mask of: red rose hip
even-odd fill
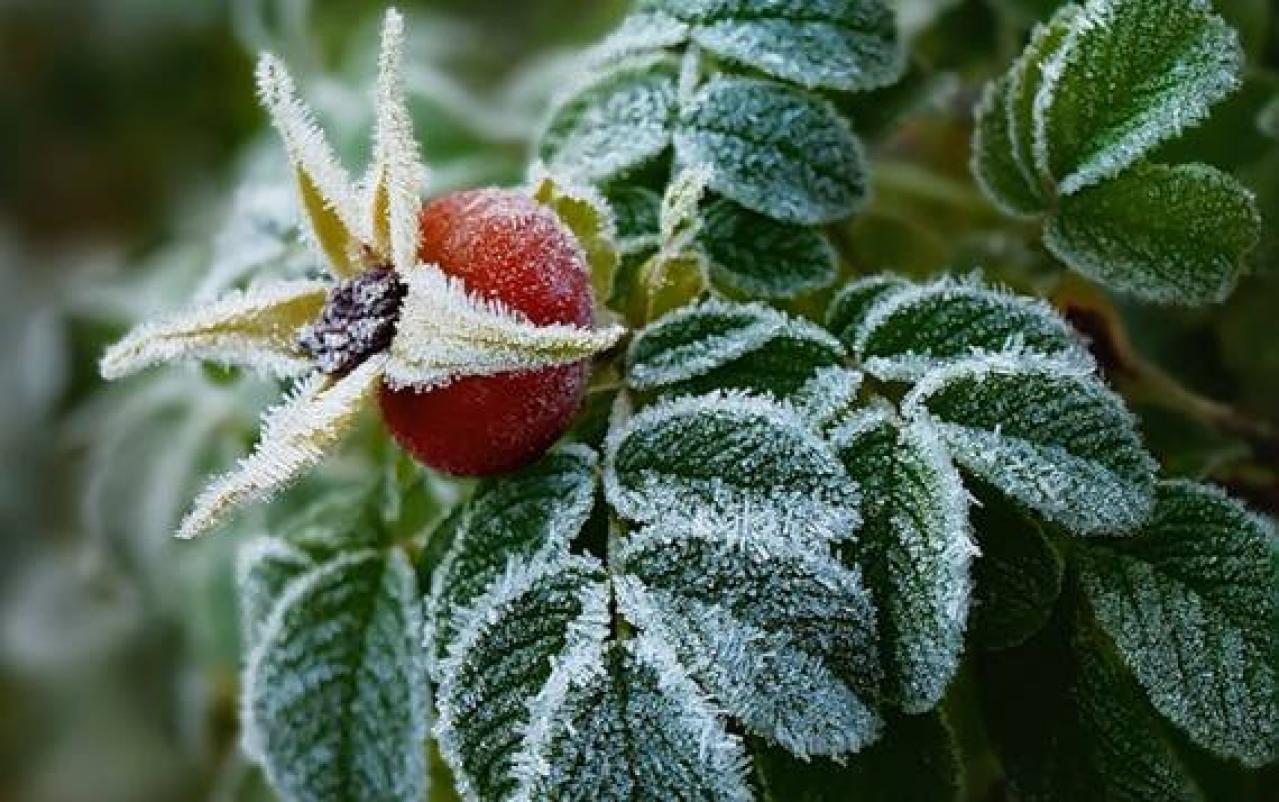
[[[589,329],[593,324],[593,302],[586,259],[574,236],[553,213],[522,193],[495,188],[451,193],[428,204],[420,213],[420,261],[437,264],[443,272],[461,279],[470,293],[503,303],[538,325],[569,324]],[[424,464],[455,475],[477,476],[509,471],[535,460],[564,432],[584,397],[590,366],[585,360],[574,364],[487,376],[463,377],[442,388],[422,391],[381,387],[380,406],[387,426],[399,444]]]

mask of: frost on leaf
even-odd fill
[[[825,321],[826,327],[850,347],[854,344],[856,333],[868,312],[880,300],[914,285],[899,276],[884,273],[862,277],[846,285],[835,295],[826,311]]]
[[[485,482],[461,511],[451,547],[434,574],[427,608],[429,633],[427,642],[433,656],[444,654],[446,645],[456,633],[460,615],[512,564],[568,553],[569,544],[582,528],[594,507],[596,455],[583,445],[569,445],[550,452],[536,464],[518,473]]]
[[[412,387],[419,390],[448,385],[458,376],[476,376],[531,370],[585,360],[615,344],[625,331],[620,327],[588,329],[566,324],[536,325],[521,313],[501,303],[471,294],[460,279],[448,276],[434,266],[419,266],[403,277],[408,286],[386,368],[387,383],[394,387]]]
[[[441,750],[454,773],[461,796],[467,801],[530,800],[541,798],[530,794],[531,770],[540,763],[547,730],[571,678],[598,664],[608,630],[607,589],[603,568],[594,560],[564,556],[525,564],[514,563],[477,603],[474,612],[438,669],[438,719],[436,730]]]
[[[823,432],[835,426],[851,413],[857,401],[864,377],[856,370],[833,366],[821,369],[787,400],[816,431]]]
[[[629,184],[621,184],[607,190],[606,197],[615,219],[618,250],[627,256],[643,251],[656,249],[660,242],[660,213],[662,198],[658,193],[646,188]]]
[[[798,755],[840,755],[858,750],[878,736],[881,722],[873,707],[878,677],[874,607],[856,572],[840,566],[823,547],[812,547],[784,536],[763,534],[749,518],[716,516],[712,519],[662,522],[629,537],[618,556],[618,607],[630,621],[656,639],[671,644],[691,673],[727,711],[756,733]]]
[[[657,13],[687,23],[691,39],[711,53],[779,78],[813,89],[821,88],[849,91],[873,89],[895,82],[904,68],[905,56],[898,42],[897,27],[891,8],[881,0],[644,0],[638,4],[642,11]]]
[[[824,235],[817,229],[778,222],[727,200],[720,200],[710,205],[704,212],[705,220],[697,243],[708,258],[712,279],[719,285],[733,291],[764,298],[791,298],[829,285],[837,274],[837,259],[834,249]]]
[[[858,492],[834,453],[791,408],[782,404],[738,394],[715,394],[666,402],[648,408],[611,433],[607,447],[604,481],[608,499],[619,515],[635,522],[648,523],[671,517],[741,517],[758,533],[780,532],[814,542],[838,541],[849,537],[858,522]]]
[[[969,569],[975,550],[970,536],[967,493],[947,453],[930,429],[918,423],[900,424],[887,413],[875,409],[851,418],[828,437],[861,492],[864,523],[855,542],[842,548],[847,560],[861,567],[879,612],[886,696],[909,713],[925,712],[938,704],[958,666],[968,615],[970,587]]]
[[[824,99],[773,81],[720,75],[710,79],[682,109],[675,141],[677,162],[682,166],[709,169],[711,190],[748,208],[782,222],[806,225],[831,223],[847,217],[859,209],[867,196],[867,170],[862,148],[845,119]]]
[[[1273,761],[1279,749],[1279,684],[1274,657],[1279,626],[1279,605],[1275,593],[1279,548],[1272,527],[1213,487],[1184,481],[1161,482],[1153,519],[1134,537],[1083,551],[1082,583],[1099,621],[1160,712],[1189,733],[1196,743],[1253,767]]]
[[[687,42],[689,31],[688,25],[669,15],[656,10],[647,10],[641,5],[640,9],[625,18],[617,29],[600,42],[583,53],[581,63],[585,68],[606,67],[624,59],[679,46]]]
[[[676,116],[676,85],[677,67],[672,60],[659,56],[646,56],[624,62],[570,90],[560,99],[540,140],[539,155],[551,170],[587,182],[599,182],[615,177],[660,155],[670,144]]]
[[[402,552],[359,551],[338,557],[290,581],[266,623],[245,668],[243,714],[246,752],[259,758],[273,787],[286,799],[313,802],[371,799],[417,802],[425,795],[425,743],[429,705],[419,643],[420,605],[414,574]]]
[[[987,85],[976,108],[970,169],[985,194],[1004,213],[1018,217],[1035,217],[1046,209],[1046,201],[1035,177],[1028,176],[1015,157],[1013,133],[1008,121],[1009,81],[1005,75]]]
[[[611,644],[597,663],[583,664],[564,674],[563,699],[539,736],[543,744],[539,764],[530,769],[531,800],[551,799],[566,802],[666,802],[684,799],[712,802],[748,802],[755,799],[746,777],[747,760],[740,740],[727,731],[714,706],[703,697],[664,645],[642,635],[627,642]]]
[[[863,369],[883,380],[915,381],[930,371],[979,355],[1033,353],[1090,368],[1093,361],[1075,331],[1046,302],[984,287],[977,283],[943,278],[929,284],[891,294],[870,308],[854,335],[853,349]]]
[[[300,376],[310,369],[310,358],[298,344],[298,330],[318,316],[325,303],[328,286],[318,281],[297,280],[255,286],[243,291],[233,291],[216,300],[157,321],[143,323],[106,351],[99,367],[104,378],[114,380],[158,364],[180,360],[204,360],[248,368],[281,377]]]
[[[348,430],[354,426],[359,414],[380,382],[384,360],[374,356],[343,377],[333,380],[314,375],[281,404],[265,414],[259,442],[252,454],[240,461],[236,468],[216,480],[201,493],[179,528],[178,537],[189,538],[203,533],[215,526],[235,507],[268,497],[293,481],[304,471],[317,464],[334,449]]]
[[[734,304],[710,300],[700,305],[681,308],[648,326],[633,339],[627,355],[627,381],[633,389],[670,396],[734,388],[764,392],[783,397],[797,390],[821,368],[838,365],[845,355],[841,344],[819,327],[760,304]]]
[[[1140,164],[1113,179],[1062,198],[1058,212],[1049,219],[1045,232],[1045,245],[1063,261],[1085,275],[1145,299],[1166,303],[1201,303],[1222,301],[1231,291],[1245,267],[1244,258],[1260,237],[1260,220],[1254,196],[1234,178],[1211,167],[1195,164],[1175,166]]]
[[[247,653],[256,647],[263,629],[287,585],[293,580],[315,567],[315,560],[303,550],[282,539],[263,537],[246,543],[237,554],[236,575],[242,646]]]
[[[1036,160],[1041,170],[1059,183],[1062,194],[1070,194],[1119,173],[1149,153],[1154,147],[1204,119],[1210,107],[1237,88],[1244,57],[1237,35],[1213,10],[1208,0],[1089,0],[1071,20],[1069,35],[1043,66],[1043,81],[1034,104]]]
[[[932,372],[912,390],[902,406],[907,415],[935,428],[957,462],[998,490],[1051,521],[1079,535],[1119,534],[1133,530],[1147,521],[1153,501],[1155,463],[1142,446],[1132,418],[1119,399],[1098,380],[1076,366],[1036,357],[1000,355],[975,359]]]

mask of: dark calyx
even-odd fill
[[[407,288],[391,268],[375,267],[339,284],[331,290],[320,317],[313,323],[302,328],[299,333],[299,345],[312,356],[321,372],[330,375],[345,374],[371,355],[388,349],[394,335],[402,302]]]

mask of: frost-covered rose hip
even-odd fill
[[[420,216],[419,260],[463,281],[469,293],[501,303],[539,325],[568,324],[588,329],[593,325],[592,296],[585,256],[573,236],[554,214],[522,193],[498,188],[451,193],[425,206]],[[398,442],[424,464],[457,475],[483,475],[514,469],[536,458],[560,436],[582,401],[589,372],[588,360],[577,363],[489,376],[462,376],[443,388],[424,390],[381,388],[380,405],[386,424]]]

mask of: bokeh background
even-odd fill
[[[280,152],[253,100],[253,54],[267,47],[289,60],[353,169],[365,150],[376,27],[384,4],[359,0],[0,0],[0,607],[0,802],[167,802],[171,800],[269,800],[269,793],[235,750],[239,642],[234,595],[234,548],[247,532],[270,525],[270,511],[254,511],[229,531],[193,544],[175,544],[168,535],[205,473],[225,467],[252,442],[258,414],[279,388],[248,377],[193,368],[158,371],[111,388],[96,379],[96,359],[104,345],[138,319],[242,282],[248,273],[285,272],[307,257],[292,242],[293,212]],[[980,266],[1008,283],[1050,295],[1105,348],[1104,362],[1140,411],[1145,432],[1170,470],[1212,478],[1271,514],[1279,511],[1279,175],[1279,144],[1262,136],[1255,118],[1279,89],[1279,6],[1271,0],[1218,0],[1217,5],[1241,31],[1251,60],[1247,85],[1204,127],[1168,147],[1234,171],[1258,192],[1271,221],[1251,277],[1225,306],[1193,312],[1144,308],[1107,297],[1064,276],[1027,234],[1012,228],[979,196],[966,172],[970,108],[982,81],[1008,64],[1031,24],[1058,4],[1052,0],[900,0],[900,22],[916,49],[911,71],[900,86],[844,103],[875,153],[876,201],[866,213],[834,233],[852,271],[893,268],[913,273]],[[570,52],[606,32],[624,11],[624,0],[401,0],[412,34],[412,108],[437,188],[519,182],[549,97],[571,72]],[[358,462],[337,460],[326,472],[333,481],[363,470]]]

